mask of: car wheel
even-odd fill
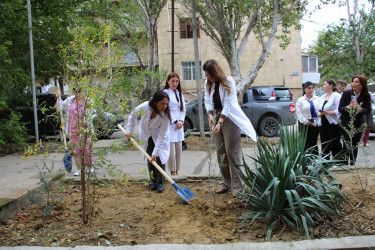
[[[260,124],[260,125],[259,129],[262,135],[268,137],[273,137],[277,136],[279,128],[279,124],[277,119],[273,117],[269,116],[264,118],[263,118]]]

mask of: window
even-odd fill
[[[317,58],[313,57],[310,57],[309,60],[309,72],[317,72]]]
[[[180,20],[180,38],[193,38],[193,28],[191,23],[191,19],[182,19],[184,20]],[[199,39],[200,35],[200,31],[198,27],[197,32],[197,36]]]
[[[196,79],[195,72],[195,62],[182,62],[181,66],[182,72],[182,80],[194,80]],[[200,64],[199,68],[201,68],[201,61]],[[201,74],[200,75],[201,77]]]
[[[318,68],[317,66],[318,62],[318,58],[316,57],[303,56],[302,59],[302,72],[318,72]]]

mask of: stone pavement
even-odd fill
[[[4,209],[0,209],[0,221],[5,220],[5,216],[12,216],[28,202],[26,195],[28,190],[32,190],[39,187],[39,172],[42,171],[44,163],[49,167],[53,166],[53,173],[57,175],[63,175],[68,179],[79,179],[73,175],[76,169],[73,163],[73,172],[69,174],[64,170],[62,159],[63,153],[50,153],[46,159],[41,155],[32,156],[27,160],[22,159],[20,155],[9,155],[0,158],[0,207],[6,204],[10,204],[6,210],[6,215],[4,215]],[[318,249],[325,248],[366,247],[375,247],[375,236],[368,236],[364,237],[351,237],[340,239],[331,239],[327,241],[336,243],[333,245],[326,243],[319,245],[318,241],[310,241],[301,244],[297,242],[270,245],[255,243],[240,243],[224,245],[196,245],[190,246],[182,245],[163,245],[161,249],[186,249],[191,247],[197,249],[231,249],[233,248],[246,249],[254,248],[259,249],[279,248],[284,249]],[[215,154],[210,157],[207,151],[196,151],[184,150],[182,156],[181,169],[178,176],[173,180],[178,182],[186,178],[196,178],[220,175]],[[115,169],[124,173],[128,178],[143,179],[148,179],[147,167],[144,159],[139,151],[129,151],[131,150],[118,153],[108,153],[108,158]],[[375,150],[374,141],[370,142],[371,147],[360,147],[357,165],[362,166],[374,167],[375,159]],[[94,144],[94,149],[107,148],[114,143],[119,143],[124,139],[117,135],[117,139],[101,140]],[[108,170],[103,169],[99,169],[95,171],[99,178],[109,178]],[[254,155],[255,148],[243,148],[245,155]],[[158,248],[162,245],[151,245],[147,246],[142,246],[142,249],[151,249]],[[252,165],[252,160],[248,158],[247,164]],[[112,248],[115,249],[127,249],[128,245],[121,248]],[[74,249],[89,249],[84,247],[77,247]],[[132,246],[131,249],[138,249],[138,247]],[[23,247],[10,249],[25,249]],[[27,249],[40,249],[28,247]]]

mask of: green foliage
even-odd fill
[[[375,12],[366,13],[362,11],[360,17],[355,25],[350,22],[343,20],[340,24],[330,26],[319,34],[317,41],[309,48],[308,53],[314,54],[319,57],[319,63],[322,79],[328,78],[350,80],[353,75],[363,74],[367,76],[369,79],[374,78],[375,66],[375,50],[374,46],[375,40]],[[358,50],[356,53],[355,40],[358,39]]]
[[[122,49],[124,51],[125,63],[136,64],[140,66],[137,70],[135,67],[132,71],[140,70],[140,74],[136,74],[140,81],[134,86],[142,86],[140,99],[149,99],[155,90],[159,89],[160,77],[156,76],[160,74],[154,62],[154,56],[157,52],[157,24],[161,11],[166,4],[166,0],[143,1],[133,0],[122,0],[117,2],[108,1],[103,15],[113,27],[113,40],[120,41],[124,45]],[[147,46],[147,54],[144,48]],[[143,79],[139,79],[142,75]]]
[[[245,213],[241,216],[243,224],[249,221],[250,225],[257,219],[265,219],[268,229],[266,239],[270,240],[273,229],[280,225],[286,225],[297,230],[305,232],[306,236],[309,236],[309,227],[315,227],[315,221],[323,218],[329,215],[339,215],[341,212],[340,203],[347,200],[340,188],[340,183],[333,178],[328,169],[332,164],[332,162],[310,153],[309,150],[305,151],[304,147],[306,139],[306,132],[298,133],[294,128],[290,131],[284,127],[281,127],[279,144],[272,146],[264,139],[260,138],[257,142],[258,151],[254,159],[256,166],[252,171],[243,157],[243,170],[239,168],[239,173],[247,188],[242,196],[243,202],[250,205],[251,210]]]
[[[1,151],[5,152],[9,152],[13,150],[15,148],[24,147],[26,144],[27,138],[28,138],[25,126],[20,121],[20,115],[14,112],[10,112],[9,116],[6,118],[1,119],[0,130],[0,145]]]
[[[54,176],[53,172],[54,168],[54,164],[48,166],[45,161],[42,161],[43,166],[40,168],[39,177],[40,190],[36,190],[28,191],[27,196],[31,204],[39,204],[40,207],[43,208],[43,215],[48,218],[51,214],[55,208],[56,204],[62,200],[62,194],[64,190],[64,185],[60,182],[56,185]]]
[[[30,62],[30,56],[28,25],[28,17],[27,13],[26,2],[22,0],[2,0],[0,4],[1,15],[0,16],[0,48],[0,99],[9,103],[9,108],[12,109],[17,105],[25,102],[25,92],[31,91]],[[77,3],[73,3],[69,0],[52,0],[47,2],[43,0],[32,1],[32,15],[34,50],[35,73],[37,80],[41,80],[42,85],[47,83],[46,78],[62,73],[62,62],[56,49],[59,44],[67,44],[71,37],[69,29],[71,28],[75,21]],[[27,97],[31,99],[29,94]]]

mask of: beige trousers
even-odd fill
[[[170,145],[170,155],[168,161],[168,167],[169,171],[179,171],[180,167],[181,158],[182,150],[182,141],[178,141],[180,142],[171,142]]]
[[[243,191],[242,183],[235,166],[237,164],[241,164],[241,131],[239,127],[235,124],[228,118],[226,118],[223,123],[221,127],[220,132],[214,135],[215,144],[216,144],[217,157],[221,173],[222,178],[221,189],[231,189],[232,193],[236,194]]]

